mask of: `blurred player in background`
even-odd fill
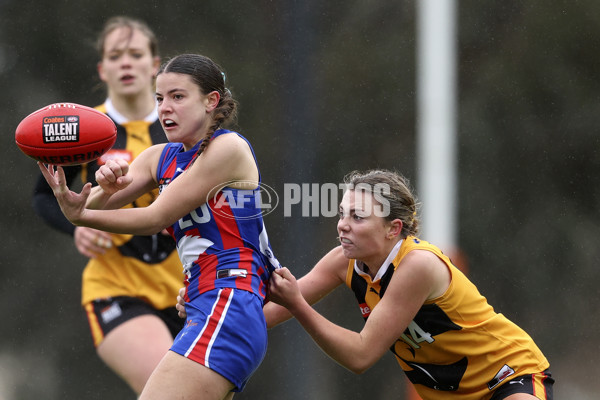
[[[352,372],[361,373],[369,368],[390,349],[422,399],[501,400],[552,400],[552,380],[548,361],[528,334],[501,314],[496,313],[466,276],[435,246],[416,237],[418,230],[417,204],[406,179],[388,170],[349,174],[345,182],[348,186],[340,205],[337,229],[341,246],[332,250],[306,275],[297,281],[287,268],[276,270],[272,277],[269,292],[270,303],[263,308],[270,328],[293,315],[325,353]],[[359,333],[337,326],[310,307],[341,284],[345,284],[354,292],[366,325]],[[182,304],[177,304],[180,311],[185,312]],[[284,305],[288,310],[273,303]]]
[[[140,394],[151,373],[172,344],[174,337],[183,326],[183,321],[177,317],[174,302],[177,291],[183,283],[184,277],[173,239],[166,232],[147,236],[114,234],[86,227],[74,227],[62,214],[51,189],[41,174],[36,184],[33,198],[35,211],[52,227],[73,236],[75,245],[79,252],[90,259],[83,272],[82,287],[82,304],[85,309],[98,355],[113,371],[123,378],[136,393]],[[108,94],[106,101],[96,108],[108,115],[117,125],[117,139],[113,149],[96,161],[85,165],[65,167],[67,183],[72,184],[79,175],[84,182],[95,182],[95,173],[108,159],[119,158],[132,161],[145,149],[157,143],[163,143],[167,140],[158,118],[154,87],[156,74],[160,64],[157,40],[152,30],[142,21],[119,15],[107,21],[97,40],[97,49],[99,53],[98,74],[106,86]],[[155,190],[136,199],[125,207],[145,207],[153,202],[159,192]]]

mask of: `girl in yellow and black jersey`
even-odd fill
[[[400,365],[422,399],[499,400],[552,399],[553,379],[550,374],[548,361],[527,333],[491,307],[472,282],[435,246],[416,237],[418,231],[417,204],[405,178],[390,171],[375,170],[364,173],[352,173],[345,178],[348,186],[340,205],[340,217],[337,228],[341,245],[330,252],[305,276],[297,281],[287,268],[275,271],[271,280],[269,299],[287,308],[269,302],[264,309],[268,325],[273,326],[293,315],[325,352],[343,366],[356,373],[364,372],[391,349]],[[354,292],[365,320],[364,328],[359,332],[350,331],[327,320],[310,306],[344,282]]]

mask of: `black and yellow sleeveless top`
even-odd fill
[[[164,309],[175,305],[178,289],[183,286],[183,273],[181,263],[177,254],[175,242],[171,236],[160,234],[149,236],[139,236],[120,234],[113,234],[113,247],[104,254],[89,261],[83,273],[82,304],[86,304],[96,299],[119,296],[137,297],[147,302],[157,309]],[[130,162],[144,150],[154,144],[167,142],[155,110],[146,120],[128,121],[116,112],[108,102],[95,108],[109,115],[117,127],[117,140],[112,149],[98,160],[83,166],[81,175],[84,182],[89,181],[95,184],[95,171],[110,158],[124,158]],[[125,207],[145,207],[152,203],[158,194],[158,189],[142,196]]]
[[[355,260],[350,260],[347,271],[346,284],[354,291],[365,320],[384,295],[395,269],[406,255],[413,250],[431,251],[445,263],[451,274],[451,283],[443,295],[425,302],[402,335],[390,349],[407,376],[423,399],[447,399],[476,400],[489,398],[498,386],[517,376],[544,371],[549,367],[548,361],[528,334],[501,314],[495,312],[473,283],[436,247],[415,237],[408,237],[402,242],[390,264],[377,274],[382,277],[373,282],[370,276],[362,271]]]

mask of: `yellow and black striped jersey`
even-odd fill
[[[363,272],[356,260],[350,260],[347,271],[346,284],[354,291],[365,320],[383,296],[396,267],[409,252],[418,249],[432,252],[444,262],[451,274],[451,283],[443,295],[425,302],[402,335],[391,348],[398,362],[423,399],[447,399],[476,400],[489,398],[498,386],[517,376],[544,371],[549,367],[548,361],[527,333],[500,313],[496,313],[476,287],[451,261],[438,247],[410,235],[395,249],[396,255],[391,254],[392,262],[379,272],[374,282],[368,274]]]
[[[137,297],[147,302],[157,309],[163,309],[174,306],[179,288],[183,286],[183,269],[176,251],[176,246],[172,236],[159,233],[151,236],[141,236],[113,234],[113,246],[105,254],[89,260],[83,274],[82,303],[86,304],[95,299],[120,296]],[[96,170],[110,158],[123,158],[130,162],[144,150],[154,144],[166,142],[167,140],[160,124],[156,110],[144,120],[128,121],[112,107],[111,103],[108,101],[95,109],[107,114],[117,125],[117,140],[113,148],[99,159],[82,167],[81,176],[83,180],[93,182]],[[142,196],[125,207],[144,207],[152,203],[158,194],[158,189]]]

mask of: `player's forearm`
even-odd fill
[[[94,209],[98,210],[103,209],[107,206],[106,205],[111,197],[111,195],[106,193],[101,187],[97,186],[91,189],[92,190],[90,195],[87,200],[86,204],[86,208],[90,209]]]
[[[130,188],[123,189],[111,194],[107,193],[99,186],[93,187],[86,203],[86,208],[100,210],[108,210],[120,208],[134,201],[140,196],[151,189],[145,190],[145,188],[135,191]]]
[[[267,324],[267,328],[270,329],[294,317],[286,308],[277,304],[273,302],[269,302],[263,307],[263,311],[265,315],[265,319]]]
[[[272,328],[294,317],[287,308],[274,302],[270,302],[265,305],[263,309],[268,329]],[[313,281],[303,277],[298,282],[301,293],[307,303],[313,305],[319,301],[328,293],[332,290],[330,287],[322,288]]]
[[[104,210],[86,209],[78,218],[71,221],[75,226],[84,226],[113,233],[140,235],[153,235],[165,228],[156,213],[151,212],[148,207],[143,208],[132,208],[113,210]]]
[[[373,365],[374,361],[369,358],[368,349],[359,333],[341,327],[331,322],[317,312],[307,302],[302,302],[289,309],[292,314],[322,350],[328,355],[342,366],[355,373],[359,374],[364,372]]]

